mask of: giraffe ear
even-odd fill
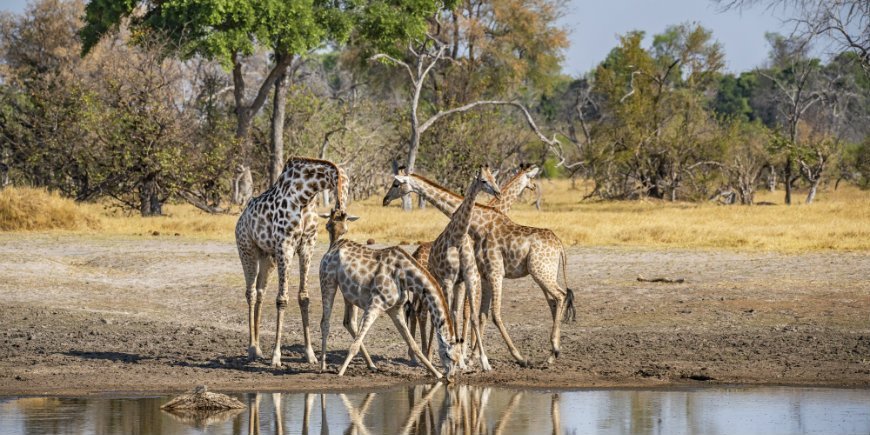
[[[528,173],[529,178],[533,178],[537,176],[539,174],[540,170],[541,169],[533,165],[530,165],[531,168]]]
[[[328,219],[330,218],[330,214],[318,213],[319,218]]]
[[[352,222],[357,220],[361,217],[358,216],[348,215],[347,216],[346,220]]]

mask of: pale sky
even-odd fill
[[[784,22],[783,11],[770,11],[757,7],[741,12],[732,11],[720,13],[710,0],[567,0],[566,15],[559,23],[569,31],[570,47],[566,50],[563,68],[565,73],[576,76],[594,68],[618,42],[617,36],[632,30],[643,30],[649,35],[662,32],[668,25],[689,22],[696,22],[713,31],[713,35],[724,47],[727,70],[734,72],[744,71],[760,65],[767,57],[768,47],[764,38],[765,32],[772,31],[788,33],[790,29]],[[23,10],[26,0],[0,0],[0,9],[18,13]]]

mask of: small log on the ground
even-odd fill
[[[208,392],[206,386],[198,386],[191,392],[183,394],[174,398],[160,408],[168,411],[177,410],[219,410],[242,409],[247,407],[238,400],[219,393]]]
[[[673,283],[684,283],[686,279],[682,278],[678,278],[674,279],[660,277],[656,278],[651,278],[649,279],[642,276],[638,276],[636,281],[643,282],[650,282]]]

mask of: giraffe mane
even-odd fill
[[[459,200],[463,200],[464,197],[454,192],[439,184],[432,180],[420,175],[416,174],[412,174],[409,176],[416,178],[445,193]],[[474,206],[480,208],[501,213],[497,209],[491,206],[477,203],[475,203]]]
[[[457,338],[455,328],[449,312],[449,308],[442,288],[428,270],[426,266],[421,264],[409,254],[399,247],[397,251],[406,258],[418,265],[424,276],[432,285],[435,290],[436,288],[436,294],[442,303],[442,307],[445,312],[446,320],[450,331],[455,340]]]

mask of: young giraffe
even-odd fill
[[[501,318],[502,282],[504,278],[515,279],[530,275],[541,288],[549,305],[553,321],[550,336],[552,352],[546,363],[551,364],[560,353],[560,326],[565,310],[569,311],[569,318],[575,315],[573,304],[573,292],[567,285],[565,252],[562,243],[551,230],[518,225],[492,207],[477,205],[472,210],[469,233],[474,240],[477,263],[482,280],[482,300],[480,308],[480,328],[482,333],[485,328],[485,317],[491,306],[493,319],[514,358],[522,365],[528,364],[513,344]],[[460,204],[463,198],[432,181],[415,174],[394,176],[394,182],[384,199],[385,204],[413,191],[430,202],[447,216],[451,216]],[[558,285],[558,274],[561,264],[565,290]]]
[[[479,355],[481,366],[484,371],[491,370],[480,340],[476,307],[480,292],[480,279],[474,255],[473,242],[468,233],[472,208],[479,192],[486,192],[498,198],[502,194],[487,165],[481,166],[477,174],[470,184],[464,200],[452,215],[449,223],[432,244],[431,253],[426,263],[419,263],[426,265],[430,273],[435,276],[445,294],[452,297],[451,308],[453,321],[458,324],[468,289],[469,311],[474,314],[471,319],[472,327],[481,345]],[[463,338],[468,327],[466,318],[463,327]],[[467,350],[463,344],[463,357]]]
[[[336,199],[335,209],[343,210],[346,205],[348,184],[345,172],[332,162],[298,157],[292,157],[287,162],[277,182],[262,194],[250,200],[237,222],[235,234],[238,251],[245,275],[249,326],[249,340],[248,356],[251,361],[263,356],[259,346],[259,329],[263,296],[271,270],[277,263],[279,288],[276,300],[277,310],[276,341],[271,363],[275,367],[281,366],[281,347],[284,312],[288,303],[289,269],[294,250],[299,259],[299,286],[298,301],[302,316],[306,356],[310,364],[317,362],[310,339],[308,310],[309,298],[306,286],[306,280],[310,265],[311,252],[316,240],[316,220],[313,199],[318,192],[328,188],[334,190]]]
[[[330,247],[320,262],[320,280],[323,305],[323,316],[321,322],[322,342],[321,371],[326,370],[326,348],[329,331],[329,321],[336,291],[340,288],[345,300],[364,310],[360,329],[338,373],[342,377],[350,362],[360,349],[366,334],[379,315],[384,312],[388,314],[407,343],[414,351],[416,356],[435,377],[441,379],[442,375],[422,353],[408,330],[402,315],[402,308],[411,293],[414,298],[424,301],[438,330],[439,354],[448,381],[455,377],[455,368],[461,357],[460,348],[455,343],[456,335],[443,292],[433,277],[405,251],[398,247],[392,247],[375,250],[340,237],[347,232],[347,222],[353,220],[342,210],[333,210],[326,225],[330,238]]]
[[[488,205],[504,213],[510,210],[514,202],[518,199],[525,189],[535,189],[532,180],[539,173],[539,168],[532,164],[520,164],[518,172],[500,187],[501,194],[490,201]],[[406,318],[413,337],[417,324],[420,324],[421,345],[426,355],[431,358],[431,347],[429,343],[431,339],[431,330],[427,341],[425,330],[427,321],[426,312],[420,304],[415,304],[406,308]],[[424,242],[419,245],[412,255],[421,264],[428,265],[431,251],[434,242]],[[454,294],[464,292],[464,283],[459,281],[454,290]],[[463,310],[464,316],[463,326],[468,324],[469,310]],[[465,326],[462,330],[465,339],[467,330]],[[475,267],[475,275],[480,277]],[[404,171],[400,170],[403,175],[407,175]],[[409,348],[409,355],[412,353]],[[488,367],[487,363],[484,367]]]

